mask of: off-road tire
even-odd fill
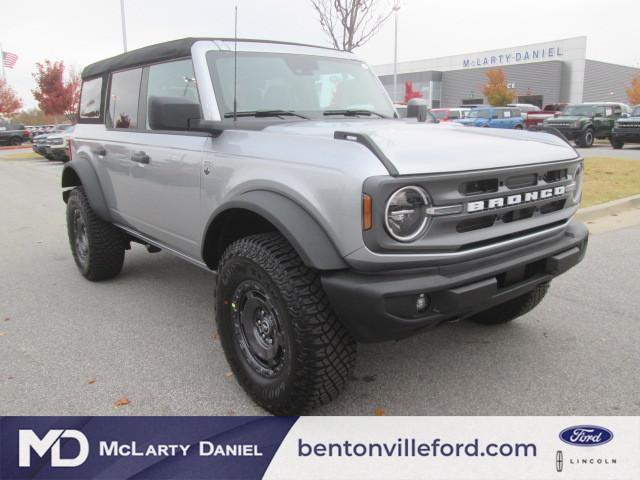
[[[610,137],[610,143],[613,149],[622,149],[624,146],[624,142],[615,138],[616,137]]]
[[[94,281],[106,280],[117,276],[122,269],[126,244],[126,238],[123,232],[111,224],[100,219],[92,209],[82,187],[77,187],[70,192],[67,203],[67,229],[71,249],[74,260],[82,275],[89,280]],[[85,228],[87,249],[83,256],[76,241],[76,232],[77,226],[76,213],[79,217]]]
[[[550,285],[546,283],[539,286],[533,291],[504,303],[474,315],[467,320],[486,325],[497,325],[506,323],[526,314],[535,308],[544,298]]]
[[[576,140],[576,146],[583,148],[591,148],[593,145],[595,139],[594,132],[592,128],[587,128],[582,132]]]
[[[237,380],[254,401],[267,410],[277,415],[298,415],[329,402],[339,394],[352,374],[356,355],[356,343],[335,314],[321,286],[319,273],[304,264],[294,249],[281,234],[274,232],[245,237],[231,244],[224,253],[220,261],[216,283],[216,317],[220,338],[226,357]],[[282,345],[281,367],[270,370],[268,375],[256,368],[247,347],[243,317],[240,308],[234,301],[245,285],[260,285],[273,308]]]
[[[14,146],[19,146],[22,144],[22,140],[21,139],[17,137],[14,137],[10,140],[9,145]]]
[[[516,130],[523,130],[523,126],[521,125],[517,125],[513,128]]]

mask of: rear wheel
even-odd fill
[[[594,134],[593,129],[589,128],[582,132],[576,140],[576,145],[583,148],[589,148],[593,146],[594,140]]]
[[[282,415],[294,415],[306,412],[335,398],[343,388],[351,374],[355,363],[356,343],[336,317],[321,286],[318,272],[305,266],[293,247],[278,232],[248,236],[229,245],[220,262],[216,288],[216,317],[221,340],[226,357],[239,383],[258,404],[272,413]]]
[[[18,146],[22,144],[22,140],[20,138],[16,137],[15,137],[11,139],[9,143],[13,146]]]
[[[92,209],[82,188],[78,187],[70,193],[67,203],[67,226],[70,245],[75,263],[83,276],[92,281],[104,280],[114,277],[120,273],[123,265],[126,242],[125,235],[113,225],[100,219]]]
[[[618,139],[615,137],[611,137],[610,139],[610,143],[613,149],[622,149],[624,145],[624,142],[619,139]]]
[[[513,128],[517,130],[522,130],[523,128],[523,126],[521,125],[517,125]]]
[[[495,325],[507,323],[519,317],[524,315],[534,309],[544,298],[550,285],[547,283],[538,286],[535,290],[531,292],[499,305],[469,317],[469,320],[479,324],[490,325]]]

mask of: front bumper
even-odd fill
[[[421,329],[487,309],[532,291],[539,285],[548,282],[580,262],[584,256],[588,240],[588,231],[582,223],[573,220],[564,231],[545,239],[503,252],[477,259],[422,269],[369,274],[352,271],[329,272],[323,273],[322,284],[336,313],[357,341],[365,343],[399,339],[410,335]],[[429,300],[429,307],[420,314],[416,309],[416,300],[421,293]]]
[[[47,147],[46,145],[34,144],[32,147],[33,151],[38,154],[43,156],[47,154]]]
[[[559,132],[568,140],[575,140],[580,137],[583,133],[583,129],[576,128],[558,127],[551,124],[544,126],[548,127],[553,128]]]
[[[612,131],[612,136],[625,142],[636,142],[640,143],[640,128],[614,128]]]

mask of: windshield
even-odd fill
[[[640,106],[634,108],[631,114],[631,116],[636,117],[640,117]]]
[[[592,105],[573,105],[571,106],[567,106],[562,113],[565,116],[592,116],[598,113],[604,115],[604,107],[600,106]]]
[[[485,109],[473,109],[468,113],[467,118],[483,118],[487,119],[491,117],[491,110]]]
[[[358,110],[369,110],[390,118],[394,117],[394,110],[385,91],[374,74],[366,64],[355,60],[295,54],[248,52],[237,52],[237,112],[270,111],[277,110],[294,112],[309,117],[323,117],[325,111]],[[207,57],[221,116],[233,112],[234,82],[234,53],[209,51]]]

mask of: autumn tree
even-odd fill
[[[413,82],[411,81],[406,81],[405,84],[405,92],[404,103],[407,104],[411,99],[418,98],[423,98],[423,96],[421,92],[413,89]]]
[[[56,123],[56,119],[52,115],[47,115],[38,108],[32,108],[27,110],[24,110],[18,113],[13,117],[13,121],[18,124],[29,125],[47,125]]]
[[[503,69],[499,68],[486,71],[487,82],[483,87],[483,93],[491,106],[504,106],[514,101],[515,97],[515,92],[508,88],[504,71]]]
[[[22,101],[4,79],[0,79],[0,116],[11,117],[19,110],[22,108]]]
[[[629,102],[631,105],[635,105],[640,104],[640,74],[638,74],[633,78],[632,78],[630,87],[625,90],[628,96]]]
[[[79,76],[72,70],[70,77],[65,80],[65,66],[63,61],[55,61],[45,60],[44,63],[36,63],[37,70],[33,75],[38,87],[32,92],[40,108],[45,114],[54,116],[58,120],[59,116],[73,113],[77,107],[80,84]]]
[[[333,44],[336,49],[350,52],[366,43],[379,31],[382,26],[400,6],[400,0],[310,0],[312,5],[318,14],[320,22],[322,28]]]

